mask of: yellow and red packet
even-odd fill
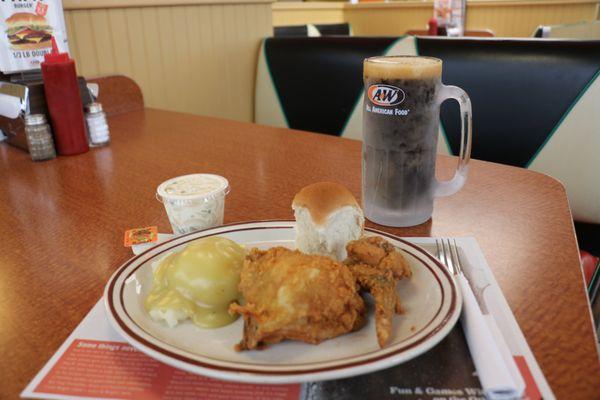
[[[141,228],[137,228],[131,229],[126,231],[124,237],[124,247],[130,247],[139,244],[156,242],[158,239],[158,235],[157,226],[152,226],[150,227]]]

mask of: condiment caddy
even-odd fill
[[[41,66],[41,74],[21,74],[23,84],[6,83],[0,86],[0,94],[7,110],[0,110],[4,116],[0,116],[0,127],[8,136],[7,142],[29,152],[34,162],[50,159],[60,155],[74,155],[86,152],[92,147],[107,145],[110,140],[109,129],[105,114],[100,103],[94,101],[83,78],[77,78],[75,64],[68,54],[59,52],[54,40],[52,53],[46,54]],[[46,122],[49,115],[51,126]],[[84,106],[86,112],[84,117]]]
[[[29,152],[28,144],[25,131],[25,119],[27,115],[36,114],[43,114],[48,122],[48,108],[44,94],[44,86],[41,74],[38,70],[36,73],[5,75],[0,75],[0,94],[4,94],[11,97],[17,97],[22,104],[17,112],[8,116],[0,114],[0,128],[7,137],[6,142],[11,145],[25,151]],[[77,81],[80,95],[84,107],[90,104],[94,101],[87,87],[87,83],[83,77],[79,77]]]

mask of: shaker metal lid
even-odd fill
[[[37,125],[46,123],[46,118],[44,114],[30,114],[25,116],[25,124],[28,125]]]
[[[97,113],[102,111],[103,109],[101,103],[95,102],[93,102],[86,106],[86,111],[89,113]]]

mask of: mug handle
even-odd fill
[[[439,95],[439,105],[448,99],[453,99],[457,101],[460,107],[461,133],[460,150],[457,168],[453,178],[448,181],[437,181],[434,197],[442,197],[452,195],[461,189],[466,181],[468,172],[468,164],[470,160],[472,137],[472,113],[470,100],[466,92],[459,87],[442,85]]]

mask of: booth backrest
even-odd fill
[[[600,146],[600,41],[584,41],[403,37],[399,38],[335,37],[316,38],[269,38],[264,41],[257,72],[255,120],[260,123],[360,139],[362,127],[362,61],[368,56],[404,54],[434,56],[444,61],[443,83],[462,87],[469,93],[473,106],[473,157],[544,172],[562,181],[567,187],[575,217],[583,221],[600,222],[600,186],[597,176],[600,169],[600,158],[597,154]],[[457,154],[459,143],[459,117],[456,104],[447,101],[441,108],[441,122],[438,152]]]
[[[307,37],[330,36],[348,36],[352,35],[351,26],[347,23],[340,23],[338,24],[315,24],[301,25],[279,26],[274,27],[274,37]]]
[[[349,23],[340,23],[338,24],[315,24],[315,26],[321,35],[322,36],[351,36],[352,32],[351,27]]]
[[[469,37],[495,37],[494,32],[490,29],[479,29],[477,30],[465,30],[462,36]],[[431,36],[428,29],[411,29],[407,31],[406,30],[405,35],[420,36]],[[437,35],[432,35],[435,36]]]
[[[142,110],[144,107],[144,99],[140,88],[135,81],[128,77],[121,75],[109,75],[111,76],[96,77],[87,79],[87,83],[96,83],[99,87],[99,96],[97,100],[103,105],[103,109],[108,116],[116,115],[128,112]]]
[[[600,20],[594,21],[582,21],[577,23],[557,25],[539,26],[534,33],[533,37],[546,38],[577,39],[591,39],[600,40]]]

